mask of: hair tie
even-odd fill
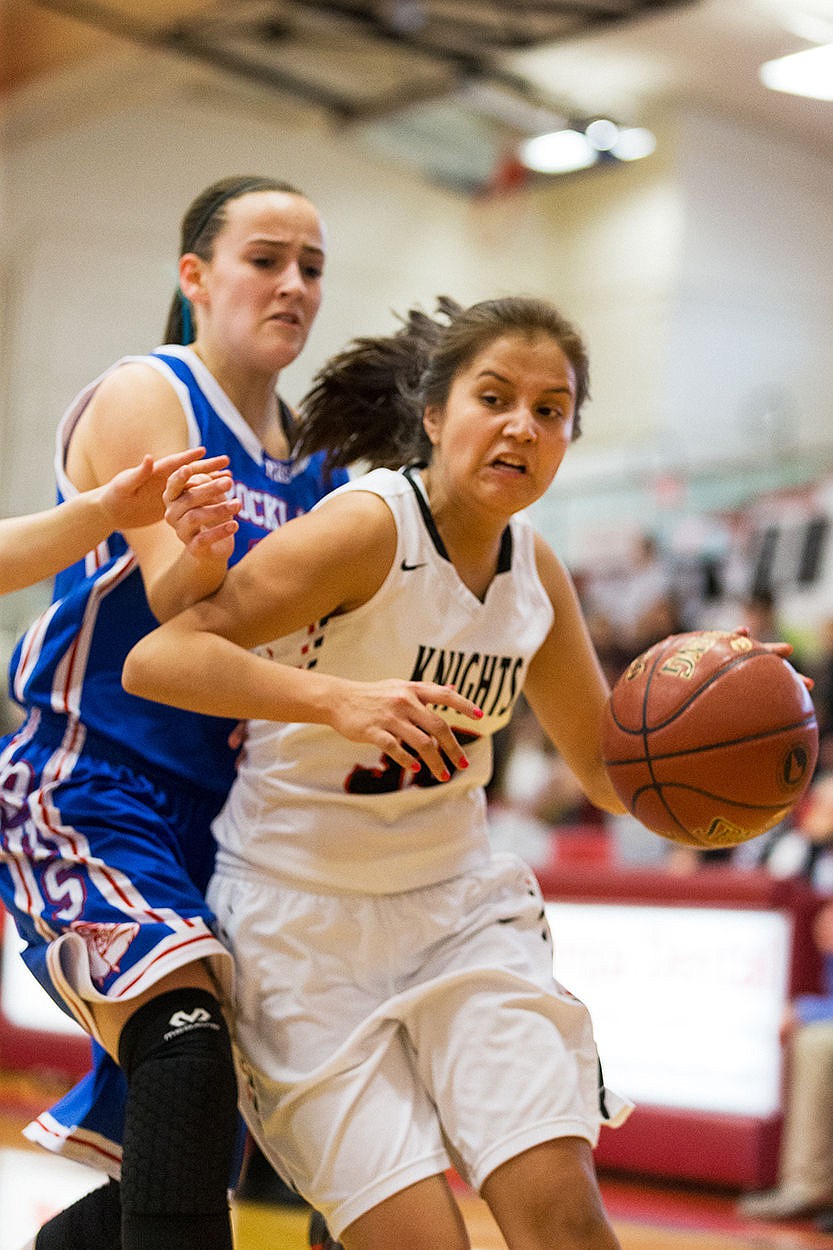
[[[197,223],[189,232],[189,240],[183,240],[183,244],[188,243],[182,250],[186,251],[194,251],[199,241],[200,237],[214,217],[219,214],[228,202],[249,193],[260,191],[277,189],[272,180],[259,176],[254,176],[236,181],[223,192],[210,201]]]
[[[182,339],[182,345],[188,345],[194,341],[195,337],[193,326],[193,321],[190,301],[184,295],[181,289],[179,289],[180,315],[182,331],[181,335]]]

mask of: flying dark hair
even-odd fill
[[[230,201],[254,192],[274,191],[297,195],[304,195],[297,188],[281,180],[256,176],[231,176],[215,182],[198,195],[186,211],[181,223],[180,257],[191,252],[206,260],[211,260],[214,240],[226,222],[225,207]],[[171,302],[163,342],[187,345],[194,339],[189,303],[178,289]]]
[[[573,440],[580,435],[580,410],[589,393],[589,364],[584,343],[575,328],[547,301],[528,297],[512,297],[483,301],[465,309],[448,297],[439,297],[434,317],[414,308],[402,319],[402,327],[391,336],[359,337],[323,366],[300,405],[295,454],[301,456],[324,450],[329,468],[346,467],[361,462],[366,466],[396,468],[408,463],[428,463],[432,447],[421,422],[426,406],[444,406],[455,378],[477,355],[497,339],[511,333],[531,338],[544,333],[557,341],[575,372],[576,388]]]

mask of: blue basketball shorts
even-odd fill
[[[214,857],[210,825],[222,797],[141,765],[110,744],[67,746],[68,733],[56,744],[48,732],[30,736],[26,726],[0,744],[0,899],[11,914],[26,945],[23,958],[46,990],[94,1034],[84,1003],[128,999],[139,994],[171,970],[199,958],[218,959],[219,965],[230,960],[214,933],[214,919],[203,894]]]
[[[210,963],[221,995],[229,993],[232,959],[214,933],[214,917],[203,896],[215,853],[210,826],[223,796],[142,764],[132,753],[110,743],[92,742],[80,726],[60,736],[41,725],[35,712],[21,728],[0,742],[0,901],[13,918],[25,946],[21,957],[49,995],[99,1042],[91,1007],[135,998],[173,970],[199,959]],[[80,1102],[89,1104],[109,1090],[117,1120],[124,1091],[119,1068],[101,1051]],[[69,1098],[76,1126],[84,1121],[84,1108]],[[107,1138],[114,1118],[102,1107],[102,1130]]]

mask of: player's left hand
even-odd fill
[[[787,660],[794,652],[794,646],[787,641],[764,642],[757,640],[763,648]],[[812,691],[815,683],[811,677],[798,673],[798,675],[808,691]],[[742,626],[735,629],[735,633],[748,637],[749,633],[748,627]]]
[[[117,474],[101,489],[101,503],[115,531],[142,527],[162,520],[165,509],[163,493],[172,475],[183,472],[191,473],[196,462],[200,463],[200,471],[210,473],[224,470],[229,462],[225,456],[204,460],[205,447],[195,447],[156,459],[147,454],[140,463]]]
[[[220,456],[184,464],[170,474],[163,495],[165,507],[164,517],[194,558],[212,557],[228,560],[233,552],[234,536],[239,526],[235,518],[241,506],[239,499],[230,498],[228,493],[232,483],[231,475],[226,469],[228,457]]]

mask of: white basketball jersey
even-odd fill
[[[536,570],[533,531],[524,518],[514,517],[505,531],[498,570],[482,602],[461,581],[434,525],[418,473],[379,469],[341,487],[339,491],[371,491],[385,500],[395,518],[398,536],[395,557],[382,587],[368,602],[352,612],[333,616],[257,650],[277,661],[358,680],[375,681],[393,677],[452,684],[484,710],[483,720],[474,721],[449,711],[442,713],[455,729],[471,765],[438,784],[426,769],[410,774],[371,747],[353,743],[324,725],[251,721],[243,760],[226,806],[215,823],[222,871],[267,873],[327,891],[400,892],[448,879],[484,862],[489,855],[483,787],[491,775],[491,735],[507,723],[523,684],[527,665],[551,629],[555,613]]]

